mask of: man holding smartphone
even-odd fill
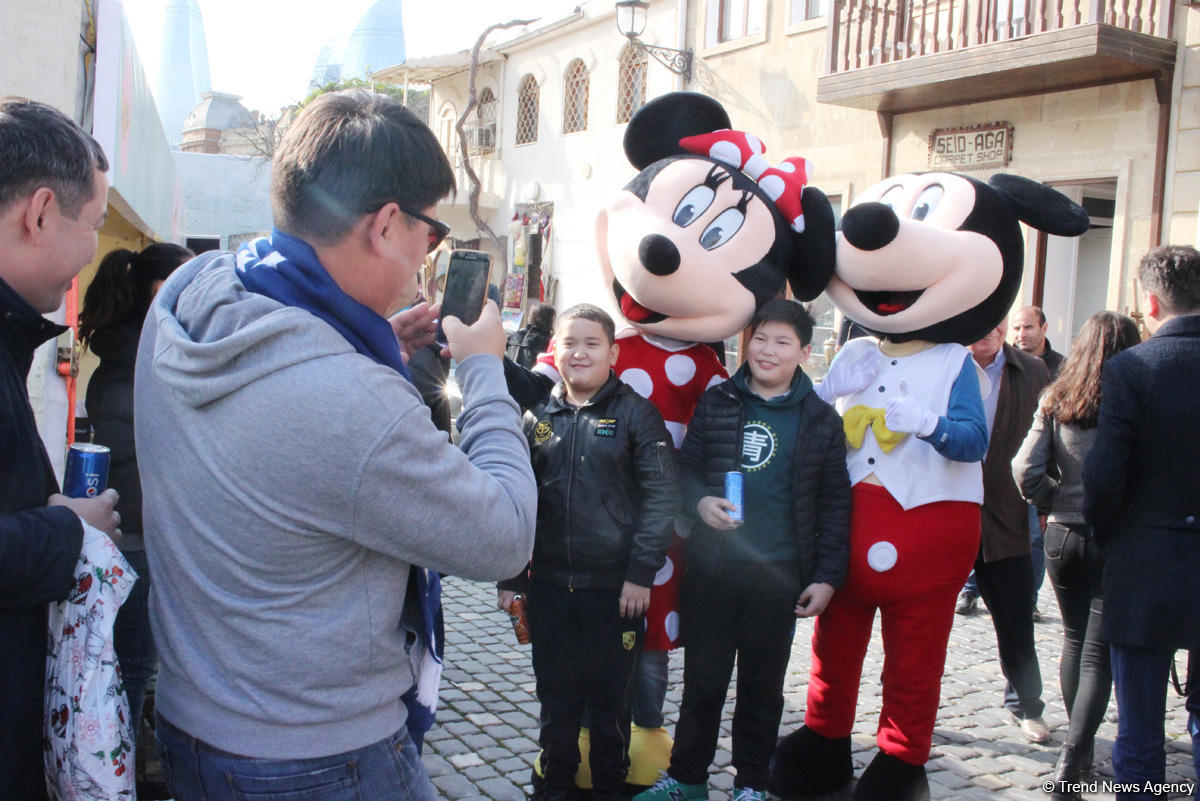
[[[537,493],[516,405],[506,393],[501,360],[506,341],[493,303],[470,327],[450,316],[443,323],[464,398],[461,451],[436,429],[408,375],[402,350],[430,343],[438,309],[422,303],[388,320],[425,257],[449,232],[435,217],[437,202],[454,190],[452,170],[430,129],[396,101],[360,89],[322,95],[299,115],[276,152],[271,193],[276,229],[234,253],[207,253],[176,271],[159,293],[144,330],[137,367],[137,435],[144,486],[150,564],[160,582],[152,599],[153,628],[163,654],[158,683],[158,736],[176,799],[234,799],[269,789],[319,799],[340,797],[351,787],[363,798],[433,799],[437,795],[421,764],[406,695],[426,706],[436,688],[441,644],[431,615],[428,570],[488,581],[510,576],[524,565],[532,548]]]

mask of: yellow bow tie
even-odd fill
[[[891,431],[885,426],[885,413],[883,409],[869,407],[864,405],[858,405],[847,410],[843,416],[843,426],[848,445],[856,449],[861,448],[868,425],[873,431],[877,442],[884,453],[888,453],[905,438],[908,434]]]

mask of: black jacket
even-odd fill
[[[800,418],[792,472],[793,519],[802,573],[802,586],[820,582],[839,588],[845,580],[848,564],[851,497],[844,432],[840,415],[813,392],[809,392],[800,403]],[[697,521],[688,543],[688,564],[704,572],[715,573],[724,558],[724,545],[732,534],[713,530],[698,519],[697,502],[706,495],[724,497],[724,473],[740,469],[745,406],[732,378],[704,392],[694,412],[679,458],[684,480],[684,513]]]
[[[67,597],[82,544],[82,526],[78,517],[66,507],[45,507],[48,497],[59,489],[37,429],[25,382],[37,346],[66,330],[46,320],[0,279],[0,650],[0,800],[23,801],[46,798],[42,764],[43,685],[47,646],[47,604]]]
[[[545,352],[552,337],[551,331],[530,324],[508,336],[506,350],[506,355],[515,362],[526,369],[532,368],[538,356]]]
[[[1200,467],[1197,462],[1200,422],[1195,410],[1200,393],[1200,318],[1199,314],[1169,320],[1146,342],[1115,355],[1102,369],[1102,400],[1093,445],[1085,460],[1083,513],[1105,551],[1103,629],[1108,640],[1121,645],[1200,649],[1200,596],[1196,586],[1200,571]]]
[[[995,416],[987,452],[982,465],[984,501],[981,511],[981,541],[980,552],[985,563],[1029,554],[1031,550],[1028,517],[1028,505],[1018,489],[1012,473],[1012,463],[1032,424],[1040,393],[1049,381],[1048,368],[1040,358],[1025,353],[1006,343],[1003,347],[1005,356]]]
[[[122,549],[136,549],[140,547],[139,536],[143,533],[141,484],[135,451],[133,396],[134,369],[143,319],[141,315],[120,324],[97,330],[89,342],[89,348],[101,361],[88,384],[86,399],[88,418],[94,432],[93,441],[110,449],[111,453],[108,484],[120,494]]]
[[[625,580],[649,588],[665,559],[679,504],[680,491],[673,443],[657,409],[611,373],[608,380],[587,405],[577,408],[565,403],[562,384],[524,416],[524,425],[539,491],[537,525],[531,572],[542,580],[576,589],[620,589]],[[522,579],[502,583],[501,588],[521,590]]]

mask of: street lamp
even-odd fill
[[[653,57],[673,73],[684,77],[686,81],[691,81],[693,52],[689,49],[683,50],[646,44],[639,39],[646,25],[648,6],[647,0],[619,0],[615,3],[616,9],[616,20],[618,28],[622,34],[629,39],[631,45],[637,52],[647,54]]]

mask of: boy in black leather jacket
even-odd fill
[[[680,454],[684,483],[684,514],[697,519],[688,544],[688,567],[681,594],[681,622],[685,647],[684,691],[668,773],[633,801],[697,801],[708,798],[707,773],[716,751],[721,715],[735,660],[738,668],[737,702],[733,723],[733,764],[736,771],[734,801],[763,801],[770,759],[776,742],[783,704],[783,686],[797,617],[814,617],[822,612],[846,577],[851,496],[842,423],[837,412],[818,397],[800,365],[810,356],[813,320],[802,305],[778,298],[763,305],[751,322],[746,363],[728,380],[706,391],[698,404]],[[726,471],[741,471],[744,477],[743,515],[733,519],[734,505],[723,496]]]
[[[537,531],[529,574],[500,584],[499,605],[507,611],[516,592],[524,590],[542,724],[540,737],[544,783],[538,786],[533,798],[551,801],[573,798],[579,758],[578,735],[585,707],[590,717],[590,763],[594,801],[623,798],[630,724],[625,700],[641,646],[645,614],[655,576],[664,563],[680,495],[673,443],[657,409],[612,373],[618,348],[612,319],[598,307],[582,303],[561,313],[556,327],[555,363],[563,382],[525,415],[524,427],[539,488]]]

